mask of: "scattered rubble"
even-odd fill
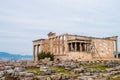
[[[120,62],[118,61],[105,61],[101,62],[95,61],[97,62],[90,61],[92,62],[82,61],[77,62],[73,61],[66,61],[62,62],[62,61],[58,63],[53,61],[50,61],[46,59],[45,62],[43,62],[44,60],[41,61],[37,64],[33,62],[27,62],[26,64],[22,64],[25,62],[0,62],[0,80],[9,80],[6,78],[14,78],[11,80],[115,80],[116,78],[120,78],[119,73],[120,75]],[[18,66],[15,65],[17,64]]]

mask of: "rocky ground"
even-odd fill
[[[5,62],[1,61],[0,64],[0,80],[120,80],[120,62],[119,60],[107,61],[78,61],[80,62],[74,61],[61,61],[57,60],[53,61],[49,61],[49,59],[43,59],[45,60],[41,60],[38,64],[34,63],[31,61],[7,61]]]

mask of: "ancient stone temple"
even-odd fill
[[[114,51],[116,55],[116,58],[118,58],[118,37],[116,36],[102,38],[94,37],[83,36],[67,34],[66,32],[66,34],[56,35],[56,33],[51,32],[49,33],[48,34],[48,38],[46,39],[38,39],[33,41],[33,59],[36,63],[38,61],[38,57],[37,59],[38,53],[42,52],[40,51],[46,52],[50,52],[56,56],[54,57],[62,60],[99,60],[97,59],[101,60],[101,59],[103,60],[108,59],[112,60],[110,59],[115,59],[114,55]]]

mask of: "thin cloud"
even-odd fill
[[[14,53],[31,54],[32,54],[32,42],[34,39],[41,38],[47,38],[47,34],[50,30],[51,31],[61,34],[59,33],[68,33],[82,35],[94,36],[98,36],[100,37],[118,35],[119,37],[120,31],[119,23],[120,21],[120,4],[119,6],[120,1],[118,0],[115,1],[111,0],[74,0],[76,1],[70,0],[21,0],[2,0],[0,3],[0,51],[6,51]]]

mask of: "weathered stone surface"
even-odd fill
[[[25,77],[24,80],[33,80],[35,78],[31,77]]]
[[[92,73],[88,72],[83,74],[87,75],[85,76],[90,76],[91,74]]]
[[[83,73],[84,72],[84,68],[76,68],[72,71],[74,71],[74,73],[79,74],[79,73]]]
[[[48,63],[47,61],[47,66],[52,66],[53,65],[53,61],[49,61]]]
[[[50,58],[46,58],[42,60],[43,65],[44,64],[48,64],[46,63],[50,62]]]
[[[56,65],[59,67],[64,67],[65,65],[66,64],[60,63]]]
[[[62,74],[61,77],[62,80],[70,79],[70,75],[64,74]]]
[[[19,77],[19,72],[14,72],[14,77]]]
[[[120,66],[118,66],[111,68],[107,68],[106,70],[107,72],[116,71],[120,70]]]
[[[95,80],[90,76],[81,76],[77,78],[79,79],[77,80]]]
[[[19,75],[20,77],[24,77],[26,74],[26,72],[19,72]]]
[[[53,80],[49,77],[48,76],[46,80]]]
[[[60,74],[54,74],[56,75],[51,75],[52,80],[61,80],[61,76],[62,77]]]
[[[24,79],[27,80],[33,80],[34,76],[34,74],[32,73],[26,73]]]
[[[25,73],[25,77],[33,77],[35,75],[32,73]]]
[[[5,77],[1,77],[0,80],[5,80]]]
[[[6,70],[5,69],[5,67],[4,66],[0,66],[0,71]]]
[[[37,80],[45,80],[43,79],[48,80],[110,80],[118,78],[120,73],[120,65],[118,65],[111,67],[106,67],[107,69],[102,71],[102,70],[96,68],[96,67],[100,68],[107,65],[106,64],[107,60],[104,64],[103,62],[95,63],[93,64],[89,62],[88,65],[85,60],[85,64],[81,66],[81,63],[79,67],[78,64],[79,66],[79,62],[67,61],[63,61],[65,62],[55,63],[53,62],[52,66],[45,65],[41,64],[39,64],[40,68],[42,68],[44,69],[40,72],[39,73],[39,68],[35,67],[36,68],[32,67],[32,68],[28,67],[28,68],[24,65],[24,68],[23,65],[19,66],[20,67],[16,66],[16,68],[13,63],[13,65],[9,65],[11,66],[5,69],[7,70],[0,71],[0,79],[3,80],[6,76],[8,77],[12,77],[19,80],[33,80],[34,75],[38,75],[41,77]],[[71,67],[71,64],[73,64],[77,65],[78,68],[75,68]],[[112,65],[117,64],[119,63],[116,62],[114,63],[112,63]],[[60,66],[61,66],[61,64],[63,64],[62,67],[63,65],[62,69]],[[27,71],[23,69],[29,69]],[[6,66],[8,66],[7,63]],[[95,66],[93,65],[96,64]],[[68,69],[65,68],[70,68]],[[112,77],[111,79],[109,78]],[[59,67],[58,65],[59,63]],[[30,68],[30,72],[29,70]],[[67,72],[68,70],[68,74]],[[92,64],[92,67],[91,65]],[[33,69],[33,72],[32,70]]]
[[[70,68],[72,68],[72,69],[77,67],[77,64],[72,62],[70,64]]]
[[[44,70],[45,74],[49,75],[56,72],[54,71],[56,70],[48,69],[45,71]]]
[[[45,76],[37,76],[37,80],[47,80],[47,77]]]
[[[8,70],[13,68],[10,66],[5,66],[5,70]]]
[[[4,76],[5,72],[4,74],[4,71],[0,71],[0,78]]]
[[[48,67],[42,66],[40,67],[40,71],[44,71],[44,72],[48,70]]]
[[[14,71],[19,72],[23,72],[25,69],[26,68],[20,67],[15,67]]]
[[[11,69],[5,71],[5,75],[12,75],[10,76],[14,75],[14,73],[15,71]]]

